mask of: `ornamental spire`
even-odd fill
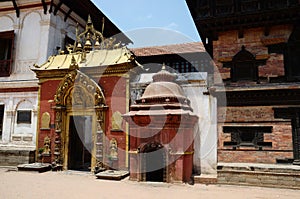
[[[165,63],[163,63],[161,71],[160,71],[154,75],[153,74],[152,80],[153,78],[153,82],[174,82],[176,78],[176,75],[172,74],[166,70],[166,68]]]

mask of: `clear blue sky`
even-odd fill
[[[200,41],[200,38],[197,32],[193,21],[187,6],[185,0],[92,0],[105,15],[122,31],[134,42],[134,45],[129,47],[138,47],[147,46],[164,45],[178,43],[183,43],[187,42]]]

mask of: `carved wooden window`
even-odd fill
[[[234,4],[233,0],[217,0],[215,1],[216,7],[216,15],[221,15],[232,14],[234,10]]]
[[[262,1],[264,2],[266,9],[281,9],[287,7],[288,3],[288,1],[286,0],[266,0]]]
[[[287,50],[284,55],[284,61],[286,72],[287,79],[290,81],[300,81],[300,69],[299,65],[300,61],[300,28],[298,24],[295,29],[290,36],[290,37],[287,44]]]
[[[17,111],[17,122],[18,124],[22,123],[31,124],[31,111],[29,110],[21,110]]]
[[[254,147],[260,149],[262,149],[262,147],[272,147],[272,142],[265,142],[264,139],[264,134],[266,133],[270,133],[272,132],[272,128],[271,126],[261,127],[248,127],[250,126],[242,127],[230,126],[226,126],[224,127],[223,128],[223,133],[230,133],[231,135],[231,141],[226,141],[224,142],[224,146],[232,146],[234,150],[235,149],[241,147]]]
[[[260,9],[260,0],[241,0],[241,11],[244,12],[249,12],[256,11]]]
[[[14,31],[7,31],[5,32],[0,32],[0,77],[2,77],[9,76],[11,72],[13,46],[14,40]]]
[[[187,61],[183,61],[181,62],[170,62],[165,64],[168,66],[169,66],[180,73],[181,73],[198,72],[196,68],[194,67],[198,66],[198,62],[197,61],[195,62],[192,61],[191,63]]]
[[[201,17],[207,17],[211,15],[210,10],[210,5],[209,0],[203,0],[195,2],[197,3],[198,10],[197,8],[198,12],[198,16]]]
[[[233,82],[242,81],[258,81],[258,69],[257,67],[255,58],[253,54],[246,50],[244,46],[242,46],[242,50],[235,55],[232,60],[231,67],[231,79]]]
[[[3,131],[3,127],[4,113],[4,105],[0,105],[0,140],[2,137]]]

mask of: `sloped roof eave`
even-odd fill
[[[92,51],[86,54],[85,60],[84,61],[82,53],[76,53],[60,55],[50,56],[48,60],[43,64],[39,66],[36,65],[30,69],[36,71],[45,71],[58,70],[69,69],[72,62],[72,58],[73,56],[80,69],[81,68],[92,68],[102,66],[108,67],[109,66],[114,66],[126,64],[136,62],[132,58],[133,54],[126,48],[124,47],[119,49],[105,50],[98,50]]]

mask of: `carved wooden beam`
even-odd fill
[[[46,0],[41,0],[43,6],[44,12],[44,14],[47,14],[47,5],[45,1]]]
[[[19,17],[20,15],[20,11],[18,6],[16,2],[16,0],[12,0],[14,8],[16,11],[16,16]]]
[[[72,11],[72,9],[69,9],[69,10],[66,14],[64,18],[64,20],[65,22],[70,15]]]
[[[52,13],[55,15],[56,15],[59,9],[63,3],[63,0],[60,0],[56,7],[55,8],[54,12]]]

